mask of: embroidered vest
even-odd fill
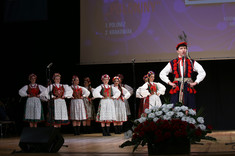
[[[112,93],[112,87],[110,86],[107,87],[109,88],[105,88],[102,84],[101,88],[102,87],[101,91],[101,95],[105,97],[103,98],[111,98],[113,96]]]
[[[157,93],[157,89],[158,91],[157,86],[154,82],[153,84],[149,83],[148,86],[148,90],[152,96],[154,93]]]
[[[40,91],[38,86],[36,83],[36,87],[31,87],[29,84],[28,87],[27,93],[31,96],[29,97],[37,97],[40,93]]]
[[[59,88],[55,85],[53,85],[52,94],[57,98],[62,98],[63,94],[64,96],[64,91],[65,91],[63,86],[62,84]]]
[[[182,77],[181,73],[180,64],[181,60],[180,62],[179,58],[177,58],[170,61],[170,62],[172,70],[172,72],[175,78],[180,78]],[[190,61],[187,57],[185,63],[184,69],[185,67],[184,76],[186,78],[191,78],[193,72],[194,60],[192,60]]]
[[[72,86],[73,94],[74,99],[82,99],[82,88],[78,87],[77,88],[73,87]]]

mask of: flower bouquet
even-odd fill
[[[214,138],[206,135],[212,132],[211,126],[204,126],[204,118],[197,115],[193,109],[189,109],[187,106],[168,104],[164,104],[160,107],[154,107],[145,110],[145,116],[135,120],[133,123],[133,127],[125,133],[125,138],[132,138],[119,146],[122,148],[126,146],[134,146],[133,153],[139,145],[145,146],[147,143],[148,149],[149,154],[186,154],[190,153],[190,144],[199,142],[203,139],[210,140],[217,140]]]

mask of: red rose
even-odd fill
[[[195,129],[195,125],[191,124],[189,124],[189,126],[191,129]]]
[[[171,137],[171,133],[169,132],[165,132],[164,134],[164,138],[167,139]]]
[[[137,138],[137,134],[134,134],[132,137],[132,139],[136,139]]]
[[[156,124],[152,121],[150,124],[151,131],[155,131],[157,128]]]
[[[154,133],[157,137],[162,135],[162,131],[159,129],[157,129]]]
[[[174,134],[175,137],[180,137],[181,136],[181,132],[180,131],[176,131]]]
[[[143,137],[145,133],[143,132],[145,131],[141,131],[139,134],[140,137]]]
[[[199,128],[195,131],[195,135],[199,137],[202,135],[202,132],[200,128]]]
[[[207,129],[212,130],[212,126],[210,124],[209,126],[208,124]]]

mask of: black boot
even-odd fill
[[[107,136],[107,134],[105,128],[106,127],[102,127],[103,136]]]
[[[118,134],[121,134],[122,132],[122,125],[119,125],[118,128]]]
[[[76,129],[77,135],[80,135],[80,126],[76,126]]]
[[[87,126],[87,134],[91,134],[91,126]]]
[[[118,126],[114,126],[114,133],[116,134],[120,134],[118,133],[119,131],[118,127],[119,128]]]
[[[106,127],[107,131],[107,136],[111,136],[110,131],[109,133],[110,127]]]
[[[74,135],[77,135],[77,126],[72,127],[74,128]]]
[[[84,134],[88,134],[87,131],[87,126],[83,126],[83,132]]]

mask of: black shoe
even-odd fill
[[[76,126],[76,129],[77,135],[80,135],[80,126]]]
[[[120,134],[118,133],[119,131],[118,127],[119,128],[118,126],[114,126],[114,133],[116,134]]]
[[[91,126],[87,126],[87,134],[91,134]]]
[[[84,134],[88,134],[87,130],[87,126],[83,126],[83,132]]]
[[[77,127],[76,126],[72,127],[74,128],[74,135],[77,135]]]
[[[107,131],[106,133],[105,127],[102,127],[102,130],[103,136],[107,136]]]
[[[107,136],[111,136],[111,134],[109,132],[110,127],[106,127],[107,131]]]
[[[118,134],[121,134],[122,132],[122,125],[118,126]]]

